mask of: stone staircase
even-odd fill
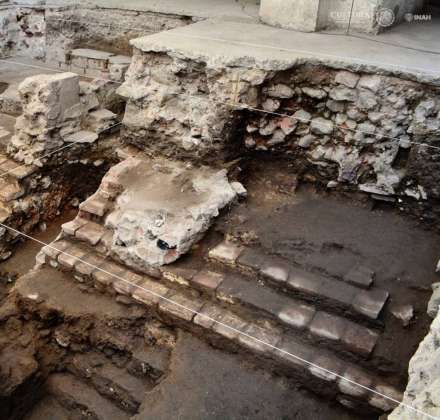
[[[372,271],[364,267],[356,267],[340,281],[295,266],[285,260],[266,255],[263,251],[223,241],[202,252],[169,265],[140,272],[129,268],[110,251],[114,232],[104,226],[105,218],[113,208],[120,186],[113,174],[107,174],[97,192],[81,204],[78,217],[62,226],[62,233],[54,243],[43,248],[37,263],[68,272],[83,287],[96,289],[104,293],[130,298],[144,306],[162,321],[188,329],[216,346],[245,353],[263,361],[265,366],[282,374],[294,377],[311,390],[337,400],[345,406],[379,412],[388,411],[395,406],[392,402],[303,361],[308,361],[396,399],[401,397],[402,378],[395,368],[392,355],[377,355],[375,351],[384,327],[381,315],[388,298],[388,292],[374,287]],[[254,337],[277,348],[267,346],[248,337]],[[290,353],[300,358],[292,357],[284,352]]]
[[[74,418],[105,420],[126,420],[137,414],[145,393],[153,388],[162,377],[166,368],[166,360],[162,355],[150,349],[149,351],[138,350],[128,361],[124,360],[117,365],[108,357],[99,351],[92,351],[88,353],[78,353],[73,356],[67,366],[67,371],[50,375],[46,383],[45,389],[46,393],[41,405],[45,407],[45,418],[59,418],[60,414],[64,412],[67,418]],[[30,415],[29,420],[39,419],[41,409],[36,408]]]
[[[18,300],[29,307],[31,319],[36,313],[55,310],[60,316],[57,321],[53,320],[57,325],[48,341],[62,352],[68,349],[55,369],[50,372],[43,386],[43,398],[31,411],[25,420],[70,419],[127,420],[138,414],[146,393],[154,389],[168,374],[173,346],[165,344],[165,339],[170,339],[166,332],[157,332],[156,328],[157,322],[143,316],[140,308],[124,306],[107,298],[92,296],[85,296],[61,272],[48,268],[43,270],[32,271],[22,277],[18,293]],[[35,296],[42,296],[55,289],[66,296],[61,298],[33,300]],[[78,302],[80,298],[88,302],[83,306],[88,306],[95,301],[97,309],[91,309],[85,312],[78,310]]]

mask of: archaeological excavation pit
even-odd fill
[[[0,420],[283,419],[330,420],[380,419],[403,420],[440,418],[440,321],[439,308],[440,126],[439,4],[435,1],[380,0],[363,5],[339,0],[280,0],[128,1],[0,0]]]

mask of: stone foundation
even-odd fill
[[[128,100],[124,121],[127,141],[153,154],[157,153],[195,161],[217,161],[221,158],[225,160],[255,152],[283,154],[294,162],[308,179],[320,181],[328,186],[358,190],[380,197],[394,197],[414,205],[414,213],[434,218],[428,203],[435,203],[439,198],[435,168],[438,164],[436,145],[440,134],[440,88],[389,76],[335,69],[311,64],[297,65],[281,69],[276,61],[259,68],[243,59],[239,64],[196,53],[185,58],[169,44],[168,48],[146,38],[133,40],[134,57],[125,82],[117,91]],[[414,143],[425,143],[426,147]]]

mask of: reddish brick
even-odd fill
[[[206,303],[202,308],[199,314],[196,315],[193,320],[194,323],[208,329],[213,327],[216,322],[214,321],[220,321],[227,311],[220,306],[210,303]]]
[[[61,241],[53,242],[50,244],[43,247],[42,250],[49,258],[56,259],[58,255],[59,255],[61,251],[65,251],[71,244],[68,242],[63,240],[59,240]]]
[[[165,286],[161,284],[146,278],[142,278],[144,279],[138,284],[138,287],[135,287],[132,294],[132,298],[150,307],[155,305],[162,300],[161,297],[165,297],[169,294],[170,289]]]
[[[176,267],[167,267],[162,269],[162,276],[167,280],[181,285],[188,286],[190,281],[196,273],[196,270],[182,268]]]
[[[236,315],[228,311],[224,313],[224,314],[220,320],[220,322],[213,325],[212,329],[219,334],[224,337],[230,340],[236,340],[238,337],[240,331],[244,331],[248,323]]]
[[[210,271],[201,271],[194,276],[191,283],[197,288],[203,291],[205,290],[210,292],[214,292],[223,280],[224,276],[222,274]]]
[[[61,226],[63,232],[67,234],[67,235],[74,236],[76,231],[87,223],[87,220],[77,217],[75,219],[69,222],[65,223]]]
[[[63,266],[69,268],[73,268],[78,261],[86,254],[86,252],[78,247],[72,246],[73,247],[69,247],[63,252],[61,252],[58,256],[58,262]]]
[[[107,209],[108,205],[108,201],[97,192],[90,196],[87,200],[80,204],[79,209],[81,210],[97,216],[102,217],[105,213]]]
[[[240,343],[246,347],[254,352],[259,353],[267,354],[272,353],[275,349],[271,346],[276,346],[281,340],[281,335],[279,331],[273,328],[263,328],[254,324],[250,324],[244,332],[248,335],[239,334],[238,339]]]
[[[243,248],[234,244],[226,241],[221,243],[214,248],[210,250],[208,256],[213,259],[229,264],[234,265],[236,261],[243,249]]]
[[[94,246],[98,244],[105,232],[105,228],[97,223],[89,222],[76,231],[75,236],[79,239],[87,242]]]
[[[203,302],[196,298],[189,298],[179,293],[176,293],[171,296],[167,298],[170,300],[162,300],[159,304],[159,310],[167,315],[170,315],[174,318],[178,318],[187,321],[191,321],[197,313],[201,309]]]

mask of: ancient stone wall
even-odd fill
[[[440,88],[392,77],[330,69],[322,66],[304,65],[281,71],[269,71],[256,68],[223,66],[216,63],[207,65],[202,57],[183,59],[178,55],[152,52],[144,52],[136,49],[126,82],[117,91],[128,100],[124,121],[126,128],[126,140],[150,152],[187,159],[206,161],[232,158],[240,154],[276,152],[293,160],[308,178],[322,182],[331,187],[348,188],[386,197],[397,197],[415,204],[415,209],[423,208],[427,217],[433,216],[425,204],[439,199],[437,169],[439,162],[436,146],[440,135]]]
[[[115,54],[131,55],[130,39],[149,34],[185,25],[192,22],[191,18],[187,17],[126,10],[90,8],[64,8],[45,11],[48,29],[46,39],[47,61],[63,64],[67,63],[66,59],[70,51],[77,48],[88,48],[106,51]]]
[[[0,6],[0,57],[8,56],[12,55],[23,54],[31,58],[43,59],[45,56],[45,39],[46,29],[44,9],[39,8],[16,7],[11,5]]]

